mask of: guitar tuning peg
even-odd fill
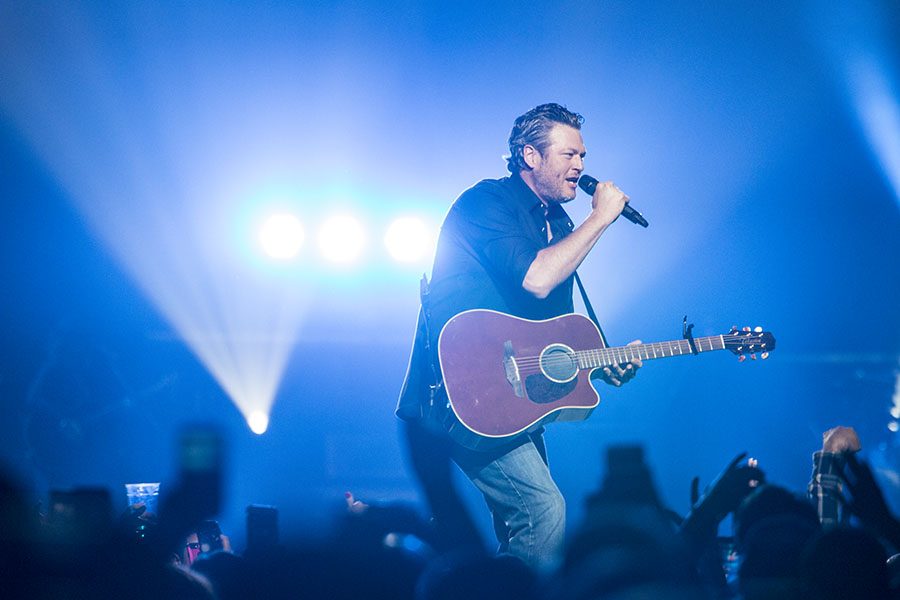
[[[739,362],[743,363],[746,359],[746,355],[742,354],[738,357]]]
[[[765,360],[766,359],[769,357],[769,352],[764,352],[760,354],[761,358],[761,359]]]
[[[752,329],[748,326],[742,329],[742,331],[746,332],[750,332],[751,330]]]
[[[756,333],[760,333],[763,331],[762,328],[763,327],[758,326],[753,329],[753,331]]]
[[[756,360],[756,354],[751,352],[750,357],[752,360]]]

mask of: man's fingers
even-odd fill
[[[642,363],[641,359],[638,357],[631,360],[628,364],[632,365],[633,371],[641,367]],[[642,341],[639,339],[631,341],[626,346],[636,346],[642,344]]]
[[[730,470],[734,468],[747,456],[747,452],[742,452],[735,457],[729,464],[726,470]],[[747,465],[750,466],[756,466],[754,465]]]
[[[365,512],[369,507],[368,505],[356,499],[354,495],[349,491],[345,491],[345,499],[348,511],[349,512],[355,514],[359,514]]]
[[[604,367],[603,370],[605,380],[609,383],[618,387],[621,386],[622,382],[618,377],[621,377],[621,375],[617,376],[610,367]],[[614,365],[615,368],[618,368],[618,365]],[[621,371],[621,369],[618,370]]]

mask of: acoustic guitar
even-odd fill
[[[469,448],[482,450],[508,443],[518,435],[553,421],[585,420],[599,403],[600,397],[590,380],[593,371],[639,358],[644,361],[727,349],[744,359],[748,356],[766,358],[775,347],[775,336],[758,328],[733,329],[721,335],[616,347],[604,347],[600,333],[592,321],[582,315],[570,314],[543,321],[528,320],[491,310],[476,309],[462,312],[450,319],[442,329],[438,342],[438,356],[447,397],[448,431],[457,442]]]

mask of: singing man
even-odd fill
[[[417,460],[417,455],[429,453],[428,445],[445,443],[437,432],[446,414],[436,349],[440,330],[454,315],[469,309],[490,309],[532,320],[548,319],[573,312],[573,274],[624,208],[629,199],[612,181],[598,184],[591,200],[592,211],[577,228],[562,206],[576,197],[577,183],[583,171],[586,152],[580,130],[584,117],[552,102],[535,107],[516,119],[509,137],[508,177],[482,180],[461,194],[449,210],[441,229],[428,292],[424,297],[410,366],[396,412],[406,423],[411,441],[412,460],[421,479],[432,477],[425,461]],[[501,552],[516,556],[535,569],[551,565],[561,555],[565,530],[565,502],[549,471],[541,427],[515,436],[502,446],[480,451],[447,442],[453,460],[483,494],[493,518]],[[632,379],[642,362],[638,360],[604,369],[601,378],[616,387]],[[442,518],[435,504],[441,501],[430,499],[437,519]]]

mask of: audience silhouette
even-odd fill
[[[805,497],[767,481],[755,460],[742,453],[733,458],[701,494],[694,480],[691,510],[683,518],[662,503],[640,446],[609,447],[606,473],[598,489],[587,498],[583,522],[571,533],[567,549],[554,573],[535,573],[514,557],[488,554],[452,482],[449,454],[437,452],[416,468],[429,474],[421,486],[428,506],[441,513],[439,519],[424,519],[413,506],[364,502],[347,493],[347,511],[333,523],[331,535],[322,540],[289,540],[258,545],[248,552],[235,553],[212,520],[222,494],[219,467],[193,472],[187,469],[162,502],[158,517],[137,506],[115,519],[108,491],[86,488],[54,493],[43,515],[22,483],[9,473],[0,471],[0,598],[176,598],[197,599],[284,598],[466,600],[715,599],[895,599],[900,591],[900,558],[888,558],[900,548],[900,523],[891,512],[869,466],[857,456],[860,443],[852,428],[838,427],[825,432],[823,448],[814,454],[812,477]],[[722,555],[733,547],[740,557],[736,581],[727,581]],[[733,514],[733,544],[719,537],[720,523]],[[413,552],[397,541],[412,535],[424,544]],[[201,489],[214,500],[198,504],[191,501]],[[192,543],[201,549],[186,562],[184,549]]]

